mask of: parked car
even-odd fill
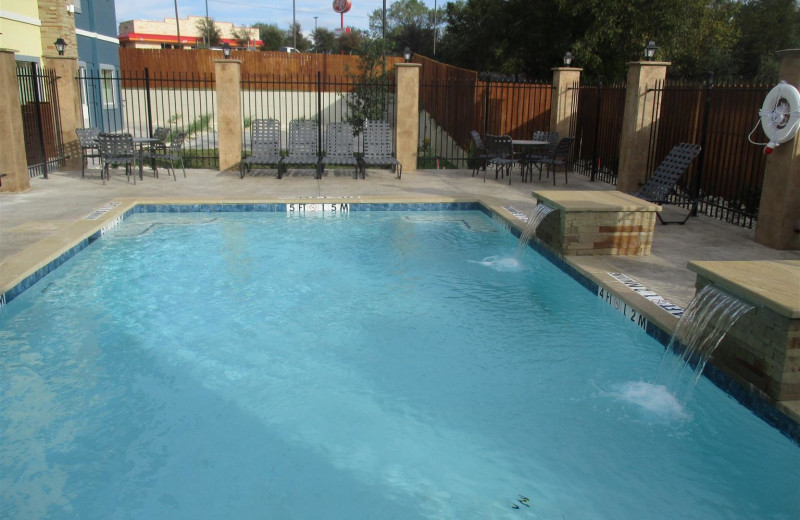
[[[293,47],[289,47],[285,46],[281,47],[277,50],[280,52],[295,53],[300,53],[300,51]]]

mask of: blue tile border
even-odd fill
[[[186,204],[160,204],[144,203],[135,205],[102,229],[81,240],[69,249],[4,293],[0,295],[0,305],[5,305],[27,290],[55,269],[100,238],[106,230],[135,213],[252,212],[286,213],[288,203],[208,203]],[[746,388],[709,362],[702,373],[717,386],[795,443],[800,445],[800,424],[778,410],[770,403],[754,392]],[[418,211],[481,211],[494,221],[501,220],[508,231],[519,239],[521,232],[499,213],[480,202],[396,203],[377,203],[355,202],[347,200],[350,212]],[[593,294],[597,294],[599,285],[566,262],[561,255],[557,254],[533,238],[528,245]],[[662,330],[649,319],[646,333],[665,347],[669,344],[671,332]],[[306,203],[331,203],[332,199],[309,199]]]

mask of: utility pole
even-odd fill
[[[433,40],[433,54],[435,57],[436,53],[436,49],[437,31],[437,0],[434,0],[434,17]]]
[[[182,47],[180,33],[179,21],[178,8],[177,0],[174,0],[174,4],[176,20],[176,28],[177,36],[178,48],[181,49]]]
[[[205,0],[206,22],[206,47],[210,49],[210,27],[208,9],[208,0]]]
[[[314,16],[315,24],[315,33],[317,29],[317,22],[318,16]]]
[[[296,50],[297,47],[296,40],[296,11],[295,6],[296,8],[296,0],[293,0],[293,22],[292,26],[293,40],[293,46]]]

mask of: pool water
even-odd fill
[[[1,313],[0,517],[33,519],[541,519],[792,519],[800,512],[800,449],[704,379],[684,407],[652,383],[664,349],[645,333],[532,250],[514,260],[516,238],[481,212],[357,212],[322,216],[249,213],[136,214],[7,305]]]

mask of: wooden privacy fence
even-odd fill
[[[241,74],[246,75],[257,74],[261,75],[276,74],[286,77],[290,76],[315,77],[320,72],[323,78],[345,76],[349,72],[358,73],[360,69],[359,56],[309,53],[293,53],[262,51],[239,51],[233,50],[230,58],[241,61]],[[120,48],[120,70],[143,70],[147,68],[153,75],[166,76],[176,72],[190,76],[201,76],[205,74],[214,74],[214,60],[224,59],[222,51],[205,49],[188,50],[174,49],[140,49]],[[387,70],[393,70],[396,63],[404,61],[402,57],[386,56]]]

